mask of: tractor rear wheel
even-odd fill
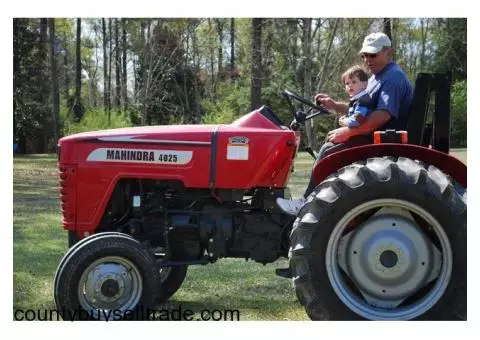
[[[437,168],[406,158],[383,157],[370,159],[347,166],[330,176],[315,189],[300,212],[291,233],[290,264],[296,294],[311,319],[318,320],[406,320],[415,319],[438,320],[466,320],[467,291],[466,270],[466,256],[467,214],[466,195],[460,195],[448,177]]]
[[[154,258],[141,243],[131,237],[118,233],[107,233],[92,236],[76,246],[70,249],[58,269],[55,278],[55,288],[54,292],[57,309],[62,312],[63,320],[93,319],[102,320],[135,319],[145,319],[149,317],[148,310],[154,309],[154,302],[158,289],[157,285],[160,279]]]

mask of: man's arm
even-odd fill
[[[335,104],[333,110],[338,113],[345,115],[347,112],[349,107],[347,103],[339,102],[335,102]]]
[[[389,112],[385,110],[378,110],[371,113],[367,118],[367,119],[361,126],[353,128],[347,127],[343,127],[330,131],[327,136],[328,140],[334,143],[342,143],[354,136],[361,135],[367,135],[371,133],[375,130],[381,127],[391,119],[391,116]]]
[[[383,110],[378,110],[373,112],[366,117],[366,121],[358,127],[349,128],[350,136],[362,135],[371,133],[375,130],[381,127],[388,122],[391,118],[389,111]]]
[[[347,114],[348,108],[348,104],[346,103],[334,101],[335,100],[331,99],[329,95],[321,93],[318,93],[314,98],[315,102],[321,105],[327,109],[328,110],[332,110],[338,113],[340,113],[344,115]]]

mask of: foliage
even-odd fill
[[[71,118],[75,81],[76,56],[75,45],[76,18],[55,18],[55,48],[61,108],[60,126],[64,135],[84,128],[114,128],[118,122],[142,125],[208,123],[228,123],[250,111],[252,76],[252,18],[234,18],[234,67],[230,66],[231,49],[230,18],[135,18],[106,20],[107,60],[103,59],[101,18],[82,18],[81,61],[82,73],[81,100],[86,110],[90,112],[90,118],[75,125]],[[286,88],[310,99],[318,92],[327,93],[337,100],[348,100],[338,78],[345,69],[360,62],[358,51],[366,34],[383,29],[383,18],[262,18],[261,69],[261,104],[269,106],[287,124],[292,119],[290,110],[279,93]],[[466,80],[466,18],[392,18],[392,32],[395,58],[413,82],[419,72],[451,72],[456,87],[452,93],[452,146],[465,144],[466,121],[458,81]],[[14,23],[14,137],[23,145],[22,152],[40,152],[53,151],[52,123],[51,78],[50,66],[45,51],[50,52],[49,42],[42,43],[45,32],[39,18],[15,18]],[[314,118],[316,140],[322,140],[326,132],[336,126],[336,116]],[[109,22],[121,22],[119,41],[109,35]],[[121,73],[122,100],[120,106],[116,93],[116,80],[119,69]],[[121,63],[126,65],[124,71],[115,64],[117,50],[121,50]],[[104,88],[104,77],[111,82],[110,94]],[[108,126],[106,118],[109,110],[112,115],[112,125]],[[125,112],[121,119],[117,117],[117,111]],[[93,126],[98,118],[101,127]]]
[[[228,124],[232,122],[237,118],[249,112],[250,101],[249,103],[250,90],[249,87],[243,86],[240,84],[236,84],[232,86],[222,84],[217,87],[217,96],[222,99],[216,100],[206,99],[200,102],[205,111],[205,115],[202,118],[202,123],[209,124]]]
[[[451,99],[451,141],[452,147],[467,147],[467,85],[466,80],[462,80],[453,84],[452,88]]]
[[[122,112],[113,111],[110,113],[111,117],[109,122],[107,113],[102,109],[91,109],[87,110],[82,118],[79,122],[75,122],[69,111],[64,108],[60,113],[63,124],[61,128],[62,134],[65,136],[81,132],[127,127],[131,126],[130,119]]]

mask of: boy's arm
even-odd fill
[[[360,101],[356,106],[354,112],[350,117],[349,115],[347,122],[347,126],[351,128],[356,128],[363,124],[366,121],[369,110],[366,105],[365,107]]]

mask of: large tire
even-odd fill
[[[466,246],[466,224],[467,216],[466,195],[459,195],[448,177],[437,168],[406,158],[383,157],[370,159],[347,166],[330,176],[316,188],[300,211],[291,233],[291,244],[289,255],[294,287],[300,303],[304,306],[309,317],[314,320],[355,320],[359,319],[402,320],[414,319],[437,320],[467,320]],[[395,303],[382,299],[382,293],[395,295],[399,294]],[[387,263],[382,256],[392,254],[388,247],[394,248],[393,262]],[[427,267],[435,267],[426,278]],[[386,289],[374,291],[384,282]],[[387,239],[390,244],[386,247],[380,243]],[[385,214],[384,205],[393,208]],[[429,258],[422,263],[420,257]]]
[[[180,287],[184,280],[186,276],[188,267],[187,265],[180,265],[182,266],[163,267],[160,272],[160,287],[159,292],[156,299],[156,303],[163,303],[176,293],[176,292]]]
[[[155,306],[154,301],[158,290],[157,285],[160,279],[154,258],[141,243],[131,237],[118,233],[107,233],[103,234],[93,235],[69,250],[59,267],[56,274],[54,292],[57,309],[62,312],[63,320],[96,319],[108,319],[112,320],[127,319],[145,319],[149,317],[148,309],[152,310]]]

